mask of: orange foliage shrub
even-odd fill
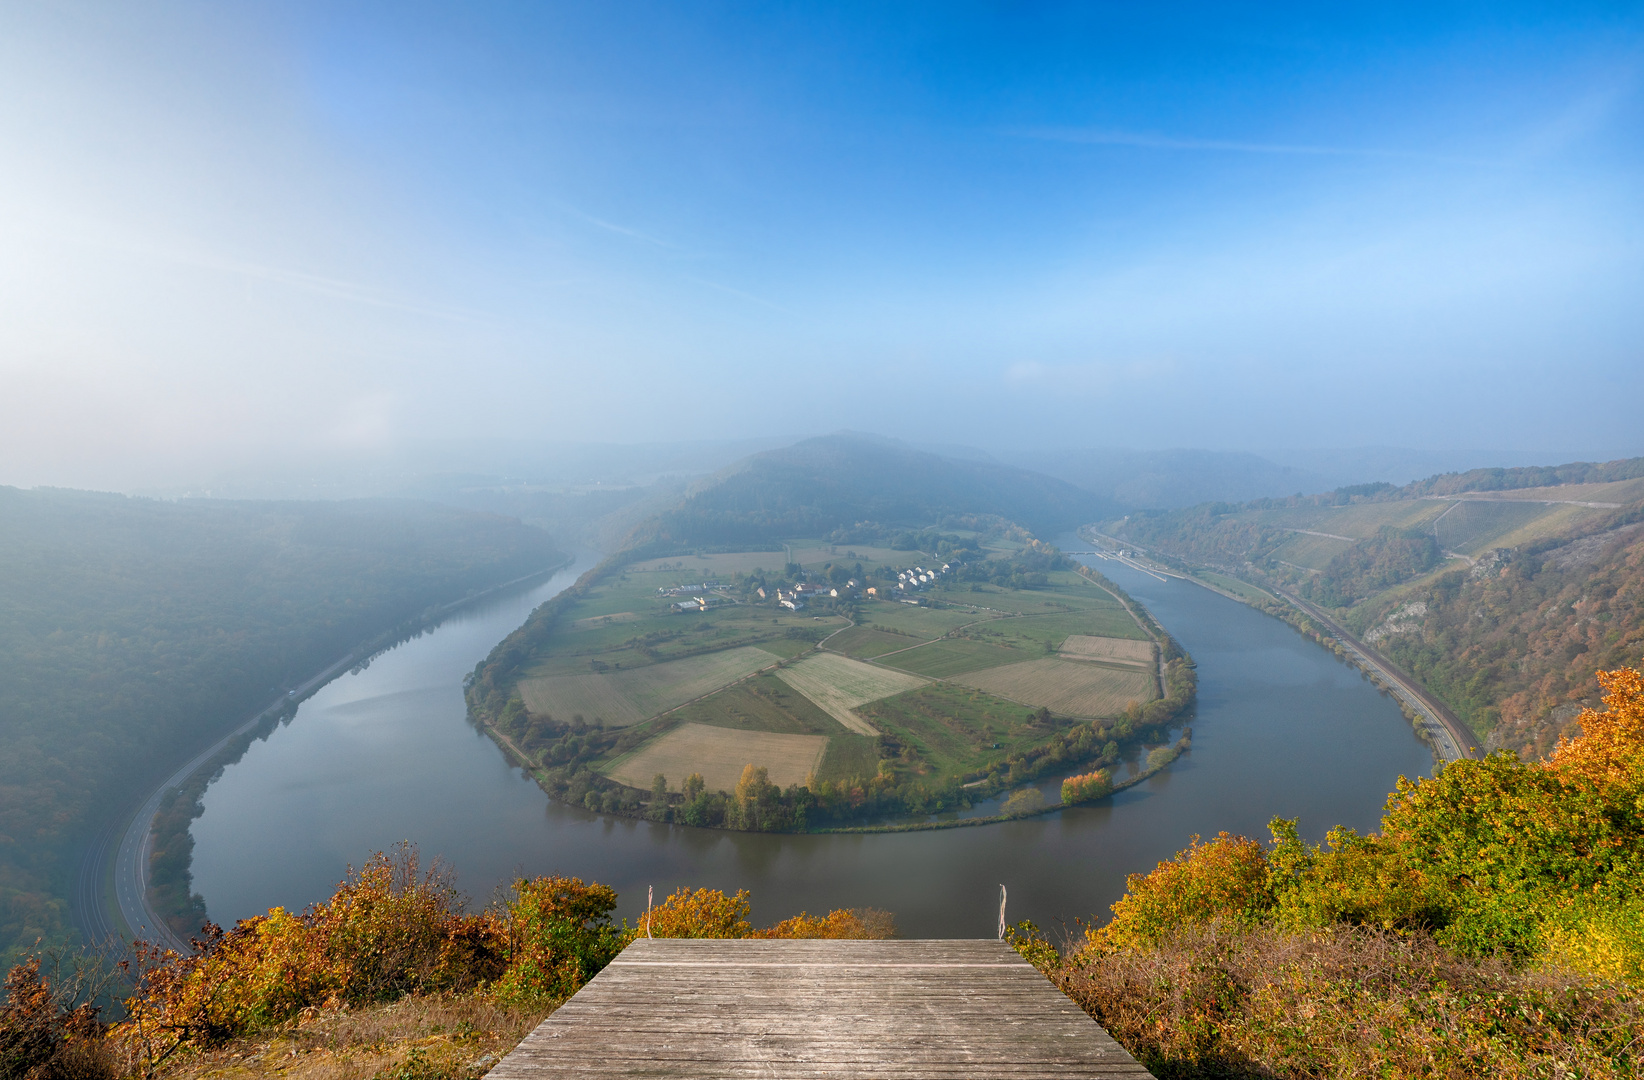
[[[296,916],[277,907],[266,915],[242,921],[229,933],[209,924],[186,956],[139,944],[136,960],[123,965],[135,976],[136,991],[126,1003],[127,1018],[114,1033],[149,1069],[187,1044],[207,1045],[289,1018],[308,1006],[336,1007],[386,999],[408,993],[471,989],[503,974],[504,958],[496,919],[490,915],[464,915],[447,871],[438,866],[421,874],[415,850],[404,845],[391,856],[379,853],[341,883],[334,897]]]
[[[743,938],[751,936],[753,928],[748,919],[751,908],[748,890],[740,890],[732,897],[718,890],[680,888],[640,919],[637,933],[641,936],[676,938]]]
[[[756,930],[749,921],[751,907],[747,890],[740,890],[732,897],[718,890],[682,888],[673,893],[647,915],[641,915],[636,935],[663,938],[872,939],[893,937],[895,933],[894,920],[888,913],[871,909],[838,909],[819,917],[804,912],[764,929]]]
[[[822,917],[813,917],[803,912],[763,930],[755,931],[751,936],[759,938],[780,939],[849,939],[858,940],[883,939],[895,936],[894,920],[889,913],[872,909],[837,909]]]
[[[1074,805],[1104,797],[1112,793],[1113,787],[1111,772],[1106,769],[1099,769],[1092,772],[1068,777],[1063,782],[1061,789],[1061,801],[1067,805]]]
[[[1266,854],[1259,841],[1222,833],[1206,844],[1193,836],[1191,847],[1146,875],[1129,875],[1126,895],[1113,906],[1114,918],[1107,926],[1089,933],[1089,942],[1096,947],[1134,947],[1151,945],[1183,927],[1218,922],[1246,925],[1257,924],[1273,905]]]
[[[1644,781],[1644,679],[1637,670],[1625,669],[1598,672],[1597,677],[1604,690],[1605,713],[1586,708],[1577,719],[1583,734],[1577,739],[1561,738],[1547,766],[1570,778],[1581,778],[1598,785],[1628,784],[1637,785]]]

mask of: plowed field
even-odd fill
[[[698,724],[684,724],[647,743],[606,770],[609,777],[634,788],[649,789],[656,774],[665,775],[670,790],[678,791],[690,773],[701,773],[709,791],[733,791],[746,765],[767,768],[770,782],[781,787],[804,783],[810,773],[819,769],[828,743],[828,737],[735,730]]]
[[[1152,642],[1084,635],[1073,635],[1066,638],[1059,651],[1069,658],[1137,665],[1149,667],[1155,662]]]
[[[744,647],[627,670],[599,674],[541,677],[520,680],[519,689],[529,711],[550,716],[565,722],[580,714],[586,721],[600,720],[608,727],[626,727],[720,688],[775,662],[772,654],[758,648]]]
[[[817,652],[776,672],[776,676],[800,692],[850,730],[866,735],[877,735],[878,731],[851,711],[857,706],[925,685],[926,679],[873,666],[831,652]]]
[[[1006,665],[955,677],[952,681],[1033,707],[1046,707],[1060,714],[1082,717],[1109,717],[1117,715],[1132,701],[1145,702],[1155,697],[1152,675],[1141,670],[1127,671],[1071,660],[1047,658]]]

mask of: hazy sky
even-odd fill
[[[89,482],[130,469],[210,468],[272,453],[380,448],[430,436],[648,440],[859,430],[981,445],[1566,447],[1601,456],[1644,451],[1644,10],[1635,4],[1335,6],[1213,5],[1138,16],[1136,4],[348,4],[0,3],[0,482]]]

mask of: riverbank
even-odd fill
[[[1144,572],[1190,582],[1273,617],[1360,670],[1374,685],[1393,699],[1417,735],[1430,749],[1437,764],[1478,756],[1476,748],[1477,739],[1458,718],[1388,660],[1313,605],[1281,589],[1249,582],[1222,571],[1218,572],[1257,594],[1251,597],[1208,581],[1185,562],[1179,567],[1162,564],[1129,543],[1106,535],[1088,526],[1079,530],[1079,538],[1098,547],[1108,544],[1128,554],[1097,552],[1098,557],[1117,559]]]
[[[403,621],[355,647],[316,674],[280,696],[188,760],[157,787],[133,810],[100,832],[81,862],[80,877],[73,895],[78,907],[74,919],[88,941],[99,943],[114,938],[143,936],[165,947],[184,950],[187,942],[170,924],[204,915],[203,903],[195,906],[188,887],[192,845],[188,828],[201,812],[200,801],[206,788],[255,743],[295,716],[298,707],[336,678],[363,670],[376,656],[435,627],[464,610],[536,580],[548,578],[575,562],[573,558],[430,608],[412,620]],[[171,904],[156,904],[151,869],[156,853],[165,856],[171,879],[159,884],[169,887]],[[155,825],[164,808],[170,829],[158,834]],[[110,848],[113,852],[110,882]]]

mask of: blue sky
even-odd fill
[[[1636,403],[1644,386],[1644,13],[1635,5],[1277,7],[1000,4],[390,4],[8,5],[0,13],[0,482],[80,477],[117,461],[175,465],[391,446],[432,436],[631,440],[800,434],[846,427],[988,447],[1071,445],[1262,447],[1388,445],[1644,454]]]

